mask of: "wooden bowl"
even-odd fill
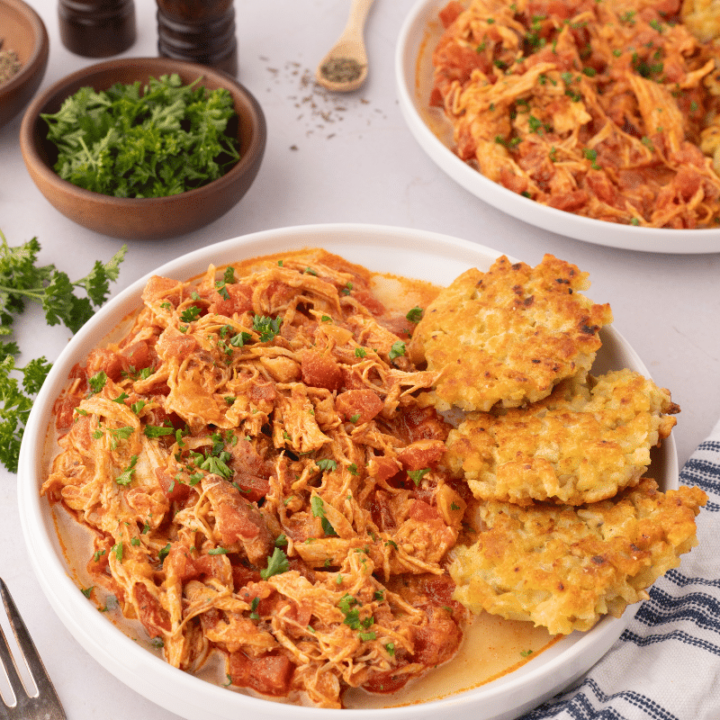
[[[76,223],[102,234],[123,239],[154,240],[182,235],[207,225],[229,211],[246,193],[255,179],[263,157],[266,141],[266,123],[261,107],[251,93],[227,74],[202,65],[165,58],[125,58],[95,64],[70,75],[51,86],[35,98],[24,115],[20,131],[20,144],[23,157],[30,176],[48,201],[58,210]],[[41,113],[57,113],[65,99],[83,87],[90,86],[99,92],[117,83],[129,84],[139,80],[144,86],[150,78],[177,73],[185,84],[201,78],[201,84],[209,89],[224,88],[231,93],[238,119],[229,130],[239,138],[241,159],[226,174],[204,186],[180,194],[156,198],[118,198],[83,189],[59,177],[53,169],[58,150],[47,138],[47,124],[41,117]]]
[[[9,122],[26,106],[37,90],[45,74],[49,52],[49,40],[45,25],[40,17],[31,7],[21,0],[0,0],[0,38],[3,50],[12,50],[17,53],[21,66],[20,71],[6,82],[0,85],[0,128]]]

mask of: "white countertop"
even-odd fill
[[[414,0],[375,0],[366,29],[371,74],[364,88],[350,96],[331,96],[313,85],[314,67],[343,29],[350,3],[333,0],[235,1],[240,70],[237,77],[262,104],[268,124],[268,143],[263,165],[251,190],[233,210],[205,229],[176,239],[151,242],[131,241],[113,295],[153,268],[197,247],[243,234],[278,227],[333,222],[371,223],[431,230],[483,244],[534,265],[548,252],[589,272],[593,287],[586,293],[595,301],[611,303],[617,329],[633,345],[657,383],[669,389],[682,410],[674,433],[681,466],[720,418],[720,255],[651,254],[595,246],[537,229],[484,204],[445,176],[423,152],[405,127],[396,98],[393,66],[396,38]],[[16,476],[0,468],[0,575],[8,584],[52,675],[70,720],[178,719],[130,690],[97,664],[60,624],[30,570],[17,512]],[[0,228],[12,246],[37,237],[42,247],[40,263],[53,263],[75,280],[88,272],[95,260],[107,261],[123,242],[80,228],[55,210],[37,190],[26,171],[17,142],[21,116],[0,130]],[[30,308],[19,323],[16,335],[27,358],[43,355],[54,361],[70,335],[62,327],[48,328],[38,308]],[[94,60],[73,55],[60,44],[55,0],[29,0],[44,20],[51,40],[50,59],[42,88]],[[155,6],[153,0],[136,0],[138,38],[125,56],[157,56]]]

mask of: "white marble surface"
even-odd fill
[[[588,294],[597,302],[611,302],[617,329],[631,342],[658,383],[671,389],[682,410],[675,434],[681,466],[710,431],[720,415],[720,285],[720,255],[656,255],[595,246],[536,229],[491,208],[454,184],[427,158],[406,129],[396,100],[393,62],[396,38],[414,0],[376,0],[366,28],[371,72],[366,86],[351,96],[331,96],[313,86],[313,69],[343,28],[350,0],[261,1],[235,0],[241,80],[261,102],[268,122],[268,144],[263,166],[250,192],[232,211],[202,231],[162,242],[131,242],[114,294],[161,263],[205,244],[268,228],[329,222],[352,222],[382,224],[436,231],[481,243],[535,265],[547,251],[590,272],[592,287]],[[71,720],[177,719],[121,684],[87,655],[57,619],[28,566],[16,505],[16,477],[0,468],[0,574],[10,586],[50,670]],[[41,263],[54,263],[75,278],[87,273],[96,259],[108,260],[122,242],[78,227],[50,206],[27,176],[18,145],[19,117],[0,130],[0,228],[12,246],[36,236],[42,245]],[[17,335],[27,358],[43,354],[52,361],[70,337],[62,328],[47,328],[39,311],[33,307],[18,325]],[[94,61],[68,53],[59,40],[55,0],[29,0],[46,22],[51,44],[50,59],[42,87]],[[137,0],[138,39],[126,56],[156,56],[155,4],[150,0]]]

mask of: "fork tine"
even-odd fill
[[[34,717],[50,720],[67,720],[60,701],[35,646],[35,645],[4,581],[0,577],[0,592],[9,622],[38,690],[38,694],[31,698],[24,689],[24,686],[18,675],[17,664],[10,653],[4,634],[1,627],[2,641],[0,645],[0,653],[16,698],[19,717],[26,719]]]

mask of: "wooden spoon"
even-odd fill
[[[349,92],[358,89],[365,81],[368,71],[368,63],[363,34],[365,22],[370,8],[375,0],[352,0],[349,19],[343,32],[331,49],[321,61],[316,71],[316,80],[320,85],[333,92]]]

